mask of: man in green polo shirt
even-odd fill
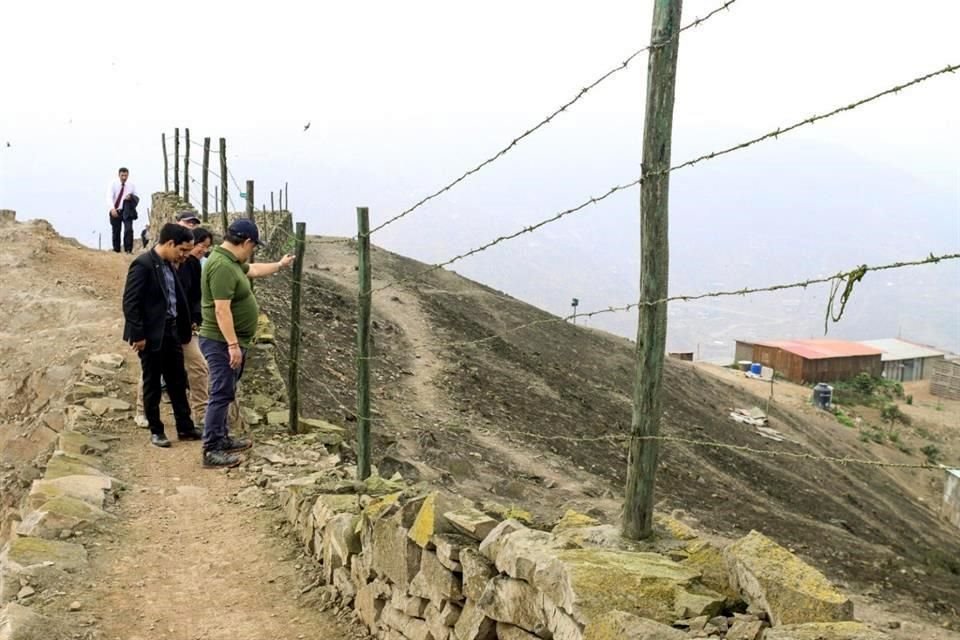
[[[234,467],[242,460],[234,453],[249,448],[252,443],[248,440],[229,436],[228,419],[229,406],[235,400],[237,383],[242,374],[245,355],[255,335],[258,323],[259,308],[249,279],[272,275],[291,264],[295,258],[288,254],[278,262],[249,264],[249,260],[260,243],[258,227],[249,219],[239,219],[229,226],[223,243],[212,251],[203,268],[201,279],[201,300],[202,323],[199,330],[200,348],[209,366],[209,395],[203,430],[203,466],[208,467]]]

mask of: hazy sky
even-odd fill
[[[439,1],[342,3],[318,2],[55,2],[8,2],[3,9],[4,35],[0,42],[0,206],[50,220],[63,232],[95,245],[97,231],[109,231],[103,195],[119,164],[128,165],[141,194],[162,188],[161,132],[189,126],[194,138],[227,136],[231,168],[237,180],[256,179],[259,204],[288,179],[293,210],[313,234],[354,234],[355,205],[368,205],[375,223],[399,211],[496,150],[649,39],[651,2],[492,1],[471,5]],[[680,46],[673,159],[678,161],[838,106],[960,60],[960,3],[952,0],[740,0],[701,27],[684,33]],[[642,56],[487,171],[374,238],[378,244],[431,261],[444,259],[493,236],[516,229],[638,175],[646,62]],[[792,157],[798,148],[832,150],[856,166],[858,191],[901,175],[915,183],[949,220],[946,237],[917,238],[915,254],[924,255],[928,245],[960,247],[960,73],[942,77],[792,134],[791,139],[713,162],[743,177],[756,170],[792,189]],[[472,275],[493,274],[496,262],[523,264],[526,241],[464,263],[457,269]],[[711,203],[710,168],[694,167],[675,177],[674,187],[696,193],[705,206]],[[686,0],[684,24],[722,4],[722,0]],[[637,192],[583,215],[638,210]],[[496,285],[509,289],[518,276],[512,268]],[[576,239],[564,238],[560,222],[553,238],[561,245]],[[612,272],[620,273],[619,255],[610,255]],[[835,267],[849,266],[857,257],[844,255]],[[757,213],[757,223],[769,224],[769,215]],[[617,277],[635,281],[629,268]],[[782,239],[784,252],[797,248]]]

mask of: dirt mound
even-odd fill
[[[435,272],[418,283],[380,291],[374,297],[374,453],[418,460],[439,470],[440,480],[473,497],[532,508],[534,517],[549,520],[570,506],[616,519],[625,478],[626,447],[606,437],[628,433],[634,349],[630,341],[560,321],[538,309],[448,272]],[[731,537],[757,528],[802,554],[837,582],[884,603],[907,601],[930,616],[960,625],[960,546],[956,532],[934,512],[940,474],[789,459],[671,442],[663,444],[658,482],[661,509],[684,509],[700,528]],[[772,442],[727,417],[730,409],[758,404],[755,394],[697,366],[670,361],[666,370],[664,436],[818,455],[922,462],[924,457],[862,443],[855,432],[799,403],[774,401],[769,425],[786,436],[783,442]],[[304,392],[307,413],[350,423],[354,402],[353,350],[355,342],[356,254],[352,241],[314,238],[306,258]],[[289,303],[289,277],[276,277],[257,292],[278,326],[281,358],[285,352]],[[419,272],[426,265],[380,250],[373,251],[374,287]],[[466,344],[529,322],[529,327],[496,339]],[[947,439],[939,447],[956,459],[956,441]]]

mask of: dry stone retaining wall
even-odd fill
[[[887,636],[853,621],[853,605],[847,597],[832,587],[823,575],[756,531],[724,549],[717,548],[677,521],[660,515],[660,540],[654,545],[640,545],[620,538],[615,528],[570,512],[550,531],[536,530],[515,519],[497,519],[460,496],[405,484],[398,475],[388,480],[375,476],[364,483],[348,480],[353,467],[334,466],[299,477],[278,476],[261,457],[262,486],[276,491],[284,513],[308,551],[321,563],[327,597],[352,610],[373,635],[384,640],[568,640],[722,638],[733,640],[807,640],[879,640]]]
[[[130,404],[116,397],[123,358],[115,353],[90,357],[82,366],[83,378],[67,389],[66,398],[71,404],[66,408],[55,450],[47,463],[42,477],[34,481],[11,528],[14,535],[0,550],[0,637],[4,640],[55,640],[72,637],[68,625],[42,614],[34,604],[57,596],[69,574],[83,570],[87,564],[87,554],[82,535],[112,524],[115,517],[104,509],[115,497],[122,485],[105,471],[100,457],[110,448],[111,435],[95,434],[101,421],[117,419],[129,421]]]

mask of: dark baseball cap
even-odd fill
[[[229,234],[240,238],[252,240],[257,245],[263,245],[259,239],[259,231],[257,225],[249,219],[238,219],[229,225],[228,230]]]
[[[185,211],[177,214],[176,217],[176,221],[195,221],[200,224],[201,220],[195,212],[191,211]]]

